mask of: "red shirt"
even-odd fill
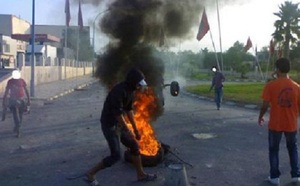
[[[25,83],[24,79],[20,78],[21,79],[10,79],[7,84],[7,87],[6,88],[10,90],[10,98],[15,99],[23,98],[26,94],[25,94],[26,82]]]

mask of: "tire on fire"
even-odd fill
[[[152,156],[145,155],[141,154],[141,160],[144,167],[152,167],[157,165],[163,161],[164,155],[164,149],[161,147],[160,147],[156,155]],[[131,156],[131,154],[129,150],[126,150],[124,153],[124,157],[125,161],[132,163]]]

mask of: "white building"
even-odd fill
[[[0,14],[0,21],[1,25],[0,30],[0,58],[1,62],[3,61],[6,67],[19,67],[24,64],[25,54],[31,53],[31,47],[28,47],[31,43],[31,24],[28,22],[20,18],[13,15],[8,15]],[[62,58],[74,59],[76,55],[74,51],[69,48],[65,48],[65,42],[61,40],[64,36],[66,26],[62,25],[35,25],[35,45],[39,50],[35,55],[40,57],[42,51],[52,51],[51,58],[52,59],[59,57]],[[89,39],[90,28],[87,25],[83,28],[86,34],[87,33],[84,37]],[[78,26],[70,26],[67,30],[71,29],[73,32],[78,30]],[[58,50],[54,53],[58,56],[54,57],[53,54],[54,47]],[[48,54],[42,54],[43,58],[48,59]],[[42,44],[46,47],[41,47]],[[41,63],[46,65],[46,62]],[[25,51],[30,49],[30,51]],[[28,56],[25,58],[28,59]]]

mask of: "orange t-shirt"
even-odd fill
[[[279,78],[266,84],[264,88],[262,96],[263,100],[269,102],[270,106],[270,110],[269,129],[272,130],[277,131],[292,132],[297,130],[297,120],[299,115],[300,95],[300,87],[297,83],[292,80],[288,78]]]

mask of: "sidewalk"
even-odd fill
[[[92,83],[97,82],[97,79],[96,79],[90,75],[85,75],[87,76],[82,76],[74,78],[47,83],[38,85],[35,86],[34,95],[32,98],[33,101],[38,100],[46,101],[55,99],[61,96],[63,96],[76,90],[81,89],[91,84]],[[30,87],[28,88],[29,90],[27,91],[30,91]]]

